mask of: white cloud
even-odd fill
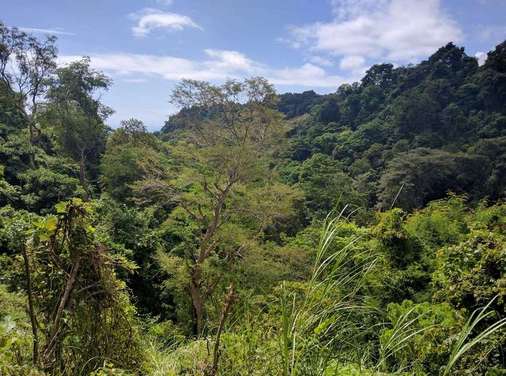
[[[96,54],[90,56],[92,65],[95,69],[102,70],[108,73],[123,76],[131,76],[139,74],[149,76],[159,76],[165,79],[172,80],[178,80],[183,77],[190,76],[195,77],[195,73],[198,68],[191,60],[169,56],[146,55],[140,54],[118,53],[108,53],[106,54]],[[58,58],[60,64],[65,64],[80,59],[80,56],[62,56]],[[210,79],[210,75],[205,72],[201,72],[202,79]]]
[[[236,51],[224,50],[206,49],[205,52],[209,57],[214,58],[212,64],[217,66],[223,69],[242,70],[250,70],[257,64],[251,60],[241,53]]]
[[[365,63],[365,58],[361,56],[353,55],[349,55],[351,56],[346,56],[342,58],[339,65],[341,69],[346,70],[354,70],[363,68]]]
[[[62,28],[57,28],[47,29],[43,28],[23,27],[19,27],[18,29],[25,32],[30,33],[50,34],[51,35],[64,35],[71,36],[75,35],[75,33],[69,32],[64,31]]]
[[[408,62],[431,54],[438,48],[450,41],[460,41],[462,37],[462,32],[457,24],[444,13],[438,0],[332,0],[334,19],[329,22],[319,22],[303,26],[290,28],[293,46],[304,46],[313,51],[318,51],[340,56],[359,56],[376,61],[383,60],[399,62]]]
[[[486,62],[487,58],[487,53],[480,51],[476,53],[475,56],[478,61],[478,63],[480,66],[484,64]]]
[[[266,76],[274,85],[288,85],[327,88],[332,87],[336,88],[346,82],[350,82],[350,79],[335,75],[330,75],[322,68],[306,62],[303,66],[294,68],[286,68],[278,70],[274,70],[267,72]]]
[[[208,49],[205,52],[206,58],[199,60],[193,60],[171,56],[149,55],[125,53],[98,54],[90,55],[92,66],[96,69],[101,70],[113,76],[117,76],[124,81],[131,79],[138,80],[151,77],[160,78],[170,81],[177,81],[183,79],[191,79],[211,81],[222,81],[230,78],[235,79],[254,76],[263,76],[276,85],[303,86],[325,88],[337,88],[341,83],[354,81],[359,77],[343,77],[329,74],[322,68],[310,63],[297,67],[287,67],[279,69],[269,67],[253,60],[241,53],[236,51]],[[79,56],[61,56],[58,64],[66,64],[80,58]]]
[[[332,7],[332,11],[336,18],[344,20],[350,18],[354,18],[360,16],[365,13],[371,13],[381,11],[381,9],[388,5],[388,0],[331,0]]]
[[[329,59],[319,56],[313,56],[309,58],[309,62],[313,64],[318,65],[324,67],[330,67],[334,65],[334,63]]]
[[[140,12],[141,13],[132,14],[131,17],[137,20],[137,24],[132,29],[133,34],[138,37],[144,37],[154,30],[161,29],[166,29],[176,31],[182,30],[185,28],[193,28],[202,29],[199,25],[194,22],[190,17],[176,13],[160,11],[162,10],[147,8]]]

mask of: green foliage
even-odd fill
[[[421,207],[428,202],[445,196],[448,192],[452,192],[461,194],[466,192],[478,198],[477,191],[482,192],[480,185],[485,179],[485,171],[482,166],[487,162],[482,157],[457,153],[450,153],[442,151],[425,149],[416,149],[407,153],[403,153],[391,161],[380,180],[379,185],[381,192],[379,196],[379,206],[384,209],[394,205],[408,210]],[[461,173],[462,169],[466,171],[465,175]]]
[[[415,304],[407,299],[400,304],[392,303],[387,306],[387,318],[393,328],[383,329],[380,334],[381,360],[381,368],[394,370],[410,369],[415,374],[439,374],[441,365],[448,359],[451,351],[451,343],[449,339],[458,332],[463,323],[462,315],[447,303],[437,304],[431,304],[427,302]]]
[[[455,196],[451,196],[448,200],[434,201],[429,204],[426,208],[415,212],[406,219],[405,227],[407,232],[412,236],[419,238],[428,247],[432,249],[437,249],[445,245],[455,244],[464,239],[469,230],[468,216],[473,214],[469,212],[463,197]]]
[[[91,206],[83,204],[78,198],[70,202],[58,204],[56,208],[57,216],[51,215],[39,219],[29,213],[3,208],[4,214],[11,212],[3,220],[0,227],[3,259],[11,269],[11,274],[4,274],[5,281],[13,287],[22,288],[30,294],[34,301],[36,319],[41,327],[46,338],[39,343],[42,368],[51,369],[62,367],[70,371],[93,366],[105,358],[127,367],[140,366],[141,356],[136,347],[135,309],[130,303],[122,282],[115,278],[114,267],[122,262],[121,258],[108,256],[104,249],[94,239],[96,232],[89,220]],[[7,325],[8,333],[5,356],[12,354],[12,365],[16,364],[23,369],[29,364],[32,336],[25,308],[26,295],[10,294],[3,288],[2,293],[5,311],[0,315]],[[21,266],[21,253],[24,246],[30,244],[29,255],[31,274],[31,285],[26,286]],[[60,312],[60,306],[65,308],[60,315],[53,316],[53,312]],[[70,291],[68,297],[64,299],[64,291]],[[57,362],[60,355],[63,363]],[[53,352],[54,345],[59,351]],[[6,365],[10,363],[2,359]],[[23,283],[18,285],[20,279]]]
[[[141,180],[147,172],[162,169],[162,164],[163,160],[161,152],[161,146],[158,140],[152,135],[147,132],[142,122],[132,119],[128,121],[122,122],[122,127],[114,131],[109,137],[104,155],[101,162],[101,181],[106,191],[115,199],[121,201],[125,201],[133,196],[132,185]]]
[[[138,347],[138,337],[135,319],[135,309],[130,303],[122,281],[116,278],[114,268],[122,266],[122,259],[109,254],[106,248],[97,241],[95,228],[90,220],[92,207],[78,199],[56,205],[56,215],[51,215],[34,222],[31,239],[25,237],[31,232],[19,233],[17,240],[24,247],[22,235],[27,239],[27,252],[31,271],[31,284],[26,287],[28,295],[33,300],[34,310],[31,314],[44,330],[39,330],[39,336],[45,334],[39,351],[41,369],[54,373],[62,369],[72,372],[79,370],[93,369],[104,360],[132,369],[140,366],[143,359]]]
[[[506,324],[506,318],[500,319],[484,329],[473,338],[469,339],[471,334],[478,325],[488,317],[495,315],[495,312],[488,310],[489,306],[494,302],[495,296],[487,305],[474,311],[469,318],[463,327],[455,343],[452,348],[452,352],[442,375],[447,375],[454,369],[457,362],[465,354],[474,347],[478,345],[478,346],[495,335],[499,335],[499,338],[505,336],[501,334],[501,330]],[[471,365],[467,367],[466,372],[471,368],[479,370],[481,364],[471,361]],[[486,349],[479,358],[483,359],[490,350]],[[483,372],[484,368],[481,369]]]
[[[107,90],[111,82],[107,76],[90,68],[90,58],[83,58],[64,67],[58,68],[48,93],[49,102],[45,109],[43,116],[46,127],[50,128],[55,135],[58,145],[64,153],[79,164],[79,177],[82,186],[89,192],[88,179],[95,180],[98,174],[99,159],[104,150],[107,132],[107,128],[103,121],[113,112],[94,97],[97,90]]]
[[[41,147],[30,145],[28,138],[24,130],[8,134],[4,142],[0,142],[0,162],[2,166],[2,174],[0,178],[0,203],[13,205],[18,208],[26,209],[37,212],[47,212],[59,201],[84,194],[79,182],[78,167],[68,159],[61,155],[57,155],[51,150],[47,151]]]
[[[323,154],[315,154],[309,159],[303,162],[299,170],[299,175],[298,182],[305,195],[307,198],[304,203],[306,207],[306,215],[310,218],[320,218],[333,210],[340,211],[346,205],[353,205],[353,207],[361,207],[363,202],[359,194],[354,190],[353,181],[343,170],[342,165],[338,162]]]
[[[307,283],[303,285],[281,285],[280,297],[281,317],[279,338],[284,375],[309,374],[319,374],[325,371],[331,359],[339,359],[345,361],[357,361],[351,342],[358,339],[364,330],[360,325],[360,318],[368,309],[361,301],[359,289],[366,275],[375,265],[376,255],[364,255],[352,245],[359,239],[357,235],[352,236],[348,242],[341,247],[335,247],[334,242],[342,231],[340,217],[325,223],[315,257],[315,262]]]
[[[322,375],[329,376],[336,376],[340,375],[345,376],[374,376],[379,374],[374,371],[366,369],[357,365],[353,364],[349,364],[343,365],[337,363],[333,363],[327,367]]]
[[[378,224],[372,228],[372,236],[376,239],[372,242],[382,255],[380,259],[381,275],[380,281],[371,281],[373,286],[377,284],[381,286],[380,293],[376,292],[377,296],[382,298],[383,305],[389,302],[401,302],[405,299],[411,299],[418,302],[426,299],[429,292],[430,276],[433,259],[427,254],[422,242],[417,237],[410,234],[405,227],[406,215],[401,209],[394,209],[380,214]]]
[[[25,310],[26,302],[26,297],[20,293],[9,292],[6,286],[2,284],[0,286],[0,300],[2,304],[0,308],[0,372],[3,374],[18,372],[23,375],[23,371],[28,373],[30,367],[26,366],[29,362],[28,354],[30,354],[31,340],[31,334]]]
[[[460,194],[465,192],[474,202],[486,197],[496,200],[504,197],[505,188],[503,151],[504,123],[504,71],[497,62],[504,59],[504,42],[490,53],[490,62],[479,68],[474,58],[466,55],[463,49],[449,43],[418,65],[394,68],[389,64],[376,65],[370,68],[360,83],[340,86],[336,93],[320,96],[310,92],[282,95],[279,108],[288,118],[299,117],[292,120],[294,127],[290,132],[291,147],[286,156],[291,170],[298,171],[300,164],[315,155],[323,153],[342,163],[344,173],[357,181],[356,189],[362,186],[367,196],[367,206],[388,209],[392,204],[408,210],[425,206],[430,201],[444,198],[449,191]],[[310,201],[317,192],[313,192],[305,198]]]
[[[444,247],[437,254],[437,267],[434,278],[437,288],[436,297],[440,300],[448,300],[457,307],[472,310],[487,303],[495,296],[499,294],[499,298],[495,305],[499,312],[505,309],[506,285],[506,249],[504,236],[483,231],[472,231],[466,239],[456,245]]]
[[[420,64],[394,68],[391,64],[372,65],[360,82],[342,85],[333,94],[278,94],[263,77],[215,84],[187,79],[176,86],[170,100],[182,109],[170,117],[160,133],[149,133],[140,120],[128,119],[112,132],[104,122],[113,111],[100,102],[98,93],[110,87],[110,79],[92,68],[88,57],[57,69],[55,39],[42,40],[0,24],[0,375],[203,375],[501,375],[506,368],[504,319],[506,290],[506,178],[506,42],[496,47],[482,66],[450,42]]]

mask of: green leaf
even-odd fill
[[[44,224],[46,230],[50,231],[48,232],[53,232],[56,230],[57,226],[57,217],[53,216],[49,216],[46,220]]]
[[[58,214],[62,214],[66,212],[67,207],[67,203],[65,202],[61,202],[55,205],[56,213]]]

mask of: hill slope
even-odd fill
[[[311,91],[300,94],[284,94],[280,96],[279,110],[298,124],[291,132],[291,147],[286,156],[285,176],[289,181],[304,183],[304,169],[317,163],[322,169],[322,160],[327,162],[321,174],[343,174],[343,180],[335,184],[346,188],[346,199],[358,204],[365,201],[370,207],[389,208],[398,193],[395,205],[408,209],[421,207],[429,201],[444,197],[448,191],[467,194],[473,199],[487,198],[494,200],[506,197],[506,41],[489,53],[486,63],[480,67],[476,59],[465,54],[464,50],[451,43],[441,48],[427,60],[413,66],[395,68],[390,64],[373,65],[360,82],[339,87],[334,94],[318,95]],[[314,209],[325,211],[328,207],[323,199]]]

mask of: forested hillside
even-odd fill
[[[344,200],[358,205],[386,209],[390,208],[399,191],[395,206],[410,210],[423,207],[431,200],[444,198],[448,191],[467,195],[473,202],[485,198],[496,201],[505,197],[506,113],[505,71],[506,44],[499,45],[496,50],[490,53],[484,65],[479,68],[475,58],[467,56],[463,49],[450,43],[436,52],[426,61],[414,66],[394,68],[391,64],[376,65],[370,68],[359,83],[339,87],[335,94],[321,96],[311,92],[281,95],[278,109],[297,124],[290,132],[292,141],[288,155],[290,163],[283,171],[289,181],[303,183],[300,171],[320,160],[328,161],[330,172],[339,169],[350,177],[347,183],[340,184]],[[327,210],[323,199],[318,205],[319,210]]]
[[[0,23],[0,375],[506,375],[506,41],[490,52],[483,66],[451,42],[437,51],[427,60],[413,66],[373,65],[359,83],[337,87],[333,94],[278,94],[267,80],[260,77],[216,83],[182,80],[171,93],[171,103],[181,110],[170,117],[159,132],[150,133],[139,119],[125,119],[117,129],[106,125],[113,110],[101,102],[101,94],[113,84],[109,77],[93,69],[89,57],[58,67],[56,38],[40,39]]]

